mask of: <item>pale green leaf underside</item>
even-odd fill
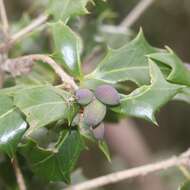
[[[69,96],[65,93],[61,94],[56,88],[52,86],[47,85],[45,86],[35,86],[24,89],[15,94],[14,98],[14,102],[17,107],[26,115],[28,123],[30,124],[30,130],[32,130],[36,128],[44,126],[60,119],[66,119],[69,112],[72,106],[67,102]]]
[[[166,103],[174,96],[183,88],[183,86],[170,83],[166,81],[162,73],[157,65],[152,61],[150,61],[150,68],[151,84],[148,86],[143,86],[134,91],[130,94],[122,97],[121,101],[121,105],[116,108],[113,108],[113,110],[117,111],[123,114],[136,117],[145,119],[151,121],[155,124],[157,125],[156,120],[154,115],[157,110]]]
[[[40,176],[41,176],[51,181],[63,181],[67,183],[70,183],[70,174],[81,152],[84,148],[84,145],[80,135],[77,131],[73,131],[69,132],[64,133],[63,137],[53,150],[49,150],[40,148],[34,141],[30,140],[29,139],[28,143],[20,147],[20,151],[28,161],[33,172]]]
[[[0,151],[2,151],[6,153],[11,157],[15,155],[14,154],[16,150],[17,145],[19,142],[27,127],[27,124],[22,117],[22,116],[17,109],[13,106],[13,102],[12,99],[6,96],[2,95],[0,95]]]
[[[82,42],[78,35],[73,32],[69,27],[65,25],[61,22],[57,22],[57,23],[50,24],[50,28],[51,28],[53,34],[54,44],[54,57],[56,58],[57,62],[61,64],[67,69],[70,74],[76,77],[80,78],[81,72],[81,68],[80,55],[82,46]]]

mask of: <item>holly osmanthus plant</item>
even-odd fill
[[[82,67],[82,56],[85,45],[82,40],[79,34],[70,27],[70,20],[75,19],[79,15],[88,13],[86,6],[89,0],[82,0],[75,2],[71,0],[64,1],[56,0],[50,0],[47,5],[47,10],[46,15],[43,15],[24,30],[24,35],[30,32],[43,23],[46,23],[43,29],[48,31],[48,34],[52,40],[53,48],[49,55],[45,54],[31,54],[22,56],[23,51],[19,56],[12,58],[7,58],[6,55],[13,49],[15,44],[23,35],[23,31],[6,39],[0,46],[1,55],[5,57],[1,64],[1,73],[4,75],[2,89],[0,91],[0,150],[4,155],[8,155],[9,159],[16,160],[16,154],[22,158],[34,175],[42,177],[49,181],[63,181],[68,184],[71,183],[70,175],[82,151],[86,149],[89,141],[96,143],[109,161],[110,159],[108,148],[104,139],[104,126],[103,122],[110,112],[115,113],[116,118],[129,117],[135,117],[147,120],[155,125],[159,125],[156,120],[155,113],[164,105],[169,101],[176,99],[183,100],[189,103],[190,91],[190,72],[186,66],[174,52],[170,48],[160,49],[153,47],[147,42],[141,29],[135,38],[118,49],[107,48],[107,53],[98,63],[95,69],[88,74],[84,74]],[[130,87],[127,81],[133,82],[137,86],[128,92],[124,91],[120,86]]]

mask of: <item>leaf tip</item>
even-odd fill
[[[174,54],[174,51],[168,46],[166,45],[164,46],[167,51],[172,54]]]

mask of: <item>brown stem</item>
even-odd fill
[[[23,175],[21,170],[19,166],[19,164],[16,158],[14,158],[12,162],[13,167],[14,169],[17,182],[19,189],[20,190],[26,190],[27,189],[25,183]]]
[[[190,163],[190,150],[187,150],[187,151],[178,156],[179,157],[174,156],[170,158],[163,161],[138,167],[122,171],[116,172],[90,180],[67,188],[66,190],[83,190],[92,189],[103,186],[109,184],[115,183],[122,180],[132,178],[139,176],[144,176],[149,174],[155,172],[168,169],[172,167],[183,165],[189,165]]]
[[[138,127],[133,120],[129,118],[126,118],[121,120],[117,123],[105,123],[105,136],[110,148],[119,156],[125,161],[126,161],[128,166],[131,167],[135,167],[149,163],[152,161],[152,154],[144,137]],[[151,175],[146,178],[146,179],[140,176],[139,177],[135,179],[138,183],[139,189],[144,190],[151,189],[158,190],[162,190],[167,189],[166,184],[162,184],[162,182],[159,175]],[[126,146],[121,146],[121,145],[125,145]],[[151,181],[152,183],[149,182]]]
[[[146,10],[151,6],[154,1],[155,3],[155,0],[141,0],[135,7],[124,19],[120,24],[119,27],[121,27],[130,28],[140,17],[145,11]]]
[[[11,36],[11,37],[7,42],[0,44],[0,50],[1,54],[3,52],[7,52],[16,42],[24,37],[29,34],[37,28],[43,24],[48,20],[48,16],[46,15],[41,15],[33,21],[27,26],[21,30],[17,33]]]
[[[44,14],[41,15],[33,21],[27,26],[21,30],[17,33],[12,36],[11,39],[11,43],[13,44],[24,37],[26,35],[32,32],[32,31],[40,26],[47,21],[48,17],[47,15],[42,15]]]
[[[23,66],[24,62],[26,65],[27,63],[29,64],[25,66],[27,67],[31,67],[31,62],[37,61],[41,61],[50,65],[52,68],[61,79],[64,84],[69,88],[76,90],[78,89],[78,87],[73,78],[66,73],[52,58],[47,55],[39,54],[31,54],[33,55],[28,55],[20,57],[13,59],[9,59],[2,65],[2,69],[7,72],[12,72],[22,73],[22,71],[20,72],[19,69],[23,69],[24,65]],[[19,64],[21,63],[21,65],[19,68]],[[27,70],[27,68],[24,68],[24,70]],[[15,73],[11,73],[13,74]]]
[[[6,11],[5,7],[4,2],[3,0],[0,0],[0,15],[2,23],[3,29],[4,34],[6,35],[9,29],[9,25]]]

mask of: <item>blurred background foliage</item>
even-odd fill
[[[85,72],[92,70],[97,61],[104,55],[107,45],[116,48],[129,41],[138,31],[141,26],[147,39],[153,46],[160,47],[167,45],[173,49],[182,59],[185,62],[190,62],[190,0],[156,0],[153,4],[138,20],[129,31],[110,31],[108,25],[118,25],[139,1],[137,0],[108,0],[104,2],[100,0],[96,0],[96,6],[89,5],[90,14],[84,17],[77,18],[70,21],[69,25],[83,37],[83,59]],[[164,106],[157,115],[159,127],[154,127],[148,122],[137,119],[129,119],[118,124],[116,120],[114,124],[107,123],[106,139],[110,148],[113,161],[109,164],[96,148],[93,144],[91,149],[83,154],[78,164],[79,169],[73,176],[74,181],[86,180],[81,176],[82,170],[86,178],[91,178],[133,166],[139,165],[166,157],[167,155],[176,154],[188,148],[190,144],[190,105],[183,102],[173,101]],[[179,170],[175,169],[163,172],[152,176],[129,180],[102,188],[102,189],[119,190],[129,189],[134,190],[147,190],[151,189],[158,190],[170,190],[177,189],[177,187],[184,179]],[[15,32],[28,24],[34,18],[44,10],[47,0],[40,0],[36,1],[28,0],[6,0],[5,2],[8,12],[9,18],[12,24],[11,32]],[[36,31],[29,37],[16,44],[9,55],[13,57],[21,54],[34,53],[50,53],[52,48],[51,39],[48,34],[48,31],[41,28],[40,32]],[[32,182],[31,189],[59,189],[63,187],[63,184],[51,184],[45,188],[44,182],[28,173],[23,163],[23,169],[26,173],[27,180]],[[0,160],[0,174],[4,181],[9,180],[7,172],[11,171],[10,163],[4,162],[2,157]],[[8,189],[15,188],[14,176],[9,176],[12,182],[11,187],[5,187]],[[85,64],[92,58],[88,56],[94,53],[92,62],[94,65]],[[42,74],[38,65],[38,70],[39,74],[34,73],[32,79]],[[5,188],[1,182],[1,189]],[[22,81],[21,77],[17,82]],[[110,117],[106,119],[110,122]],[[48,80],[52,80],[51,76]]]

